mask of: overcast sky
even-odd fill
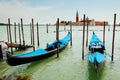
[[[80,19],[84,16],[82,15],[85,14],[91,19],[94,19],[98,21],[109,21],[109,23],[113,23],[113,19],[114,13],[117,13],[117,22],[120,22],[120,0],[0,0],[0,22],[7,22],[7,19],[10,18],[11,18],[11,22],[20,22],[20,18],[23,18],[23,22],[25,23],[29,23],[31,22],[31,18],[34,18],[35,22],[44,23],[44,24],[49,23],[55,23],[58,17],[59,19],[60,17],[60,21],[63,20],[71,21],[75,21],[76,11],[78,11]]]

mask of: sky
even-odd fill
[[[23,20],[23,23],[30,23],[32,18],[34,19],[34,23],[47,24],[52,24],[56,22],[57,18],[61,19],[60,20],[60,21],[64,20],[69,21],[75,21],[76,13],[78,11],[80,20],[83,16],[84,14],[90,18],[88,19],[95,19],[97,21],[107,21],[111,24],[113,24],[114,15],[116,12],[117,16],[117,23],[119,23],[120,21],[120,0],[0,0],[0,23],[7,23],[9,18],[11,19],[11,23],[18,22],[20,22],[20,18],[24,19]]]

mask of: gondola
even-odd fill
[[[64,38],[59,40],[55,40],[53,43],[49,44],[47,42],[47,47],[48,48],[44,49],[41,48],[34,51],[22,54],[13,54],[13,55],[9,53],[7,53],[7,63],[12,66],[20,65],[23,64],[28,63],[39,60],[46,58],[55,54],[56,54],[57,50],[57,46],[59,51],[60,51],[64,49],[65,49],[65,48],[68,44],[69,40],[70,42],[70,37],[71,35],[69,31],[68,33]]]
[[[88,58],[89,62],[93,64],[96,70],[97,71],[101,63],[102,64],[104,62],[106,57],[105,52],[105,46],[102,41],[98,38],[96,34],[93,32],[91,40],[89,46],[89,51]]]

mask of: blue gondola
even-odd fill
[[[94,32],[93,32],[91,40],[89,46],[89,52],[88,57],[89,63],[90,61],[93,65],[94,64],[95,69],[98,69],[99,65],[99,64],[103,63],[106,57],[105,52],[104,54],[105,48],[105,47],[103,43],[97,36]]]
[[[71,35],[69,31],[68,33],[64,38],[57,41],[56,39],[52,44],[48,44],[47,42],[47,48],[45,49],[41,49],[43,48],[34,51],[22,54],[16,54],[12,55],[8,53],[7,56],[8,56],[7,61],[8,64],[12,66],[14,66],[27,63],[39,60],[46,58],[53,55],[54,53],[55,55],[57,51],[57,47],[59,44],[59,49],[58,47],[59,51],[60,51],[64,49],[68,44],[69,40],[70,42],[70,37]]]

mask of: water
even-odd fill
[[[5,77],[5,76],[10,78],[15,79],[19,76],[26,77],[32,80],[119,80],[120,76],[119,77],[120,71],[119,67],[120,65],[120,53],[119,55],[120,49],[120,41],[119,43],[120,37],[119,39],[120,32],[120,28],[118,27],[115,29],[117,30],[116,32],[114,56],[114,60],[115,61],[111,62],[111,59],[108,55],[105,62],[101,67],[99,71],[99,73],[96,73],[93,67],[88,61],[87,57],[86,56],[84,60],[82,60],[82,37],[82,26],[73,26],[73,44],[71,48],[70,44],[69,44],[66,49],[61,52],[60,53],[60,57],[56,59],[57,55],[52,56],[46,59],[22,65],[16,66],[9,66],[6,62],[6,61],[1,60],[0,63],[0,78]],[[35,38],[36,49],[39,48],[45,48],[47,42],[50,42],[54,41],[56,36],[54,31],[55,31],[56,28],[53,26],[49,27],[49,31],[48,35],[46,32],[46,28],[45,26],[41,26],[39,27],[40,33],[40,45],[38,48],[37,43],[37,38]],[[109,32],[108,29],[109,27],[106,27],[106,43],[105,41],[106,48],[106,52],[111,53],[112,45],[112,27],[110,27],[110,30]],[[92,27],[92,26],[88,29],[90,29],[89,34],[89,42],[93,31],[98,35],[101,40],[103,39],[102,34],[103,27]],[[6,27],[2,26],[0,26],[1,27],[0,32],[0,40],[8,41],[7,40]],[[26,44],[30,44],[30,30],[28,26],[26,26],[25,28],[24,26],[25,38]],[[64,37],[67,34],[67,30],[69,30],[69,26],[67,26],[66,29],[66,31],[64,31],[64,27],[60,27],[60,38]],[[28,52],[33,50],[32,48],[28,48],[30,49],[20,51],[16,51],[13,53],[23,53]],[[85,54],[89,53],[88,52],[88,50],[85,46]],[[13,42],[14,40],[14,30],[13,32],[12,30]],[[17,38],[18,39],[17,41],[19,44],[19,39]],[[12,29],[13,30],[13,26]],[[17,33],[18,35],[18,32]]]

